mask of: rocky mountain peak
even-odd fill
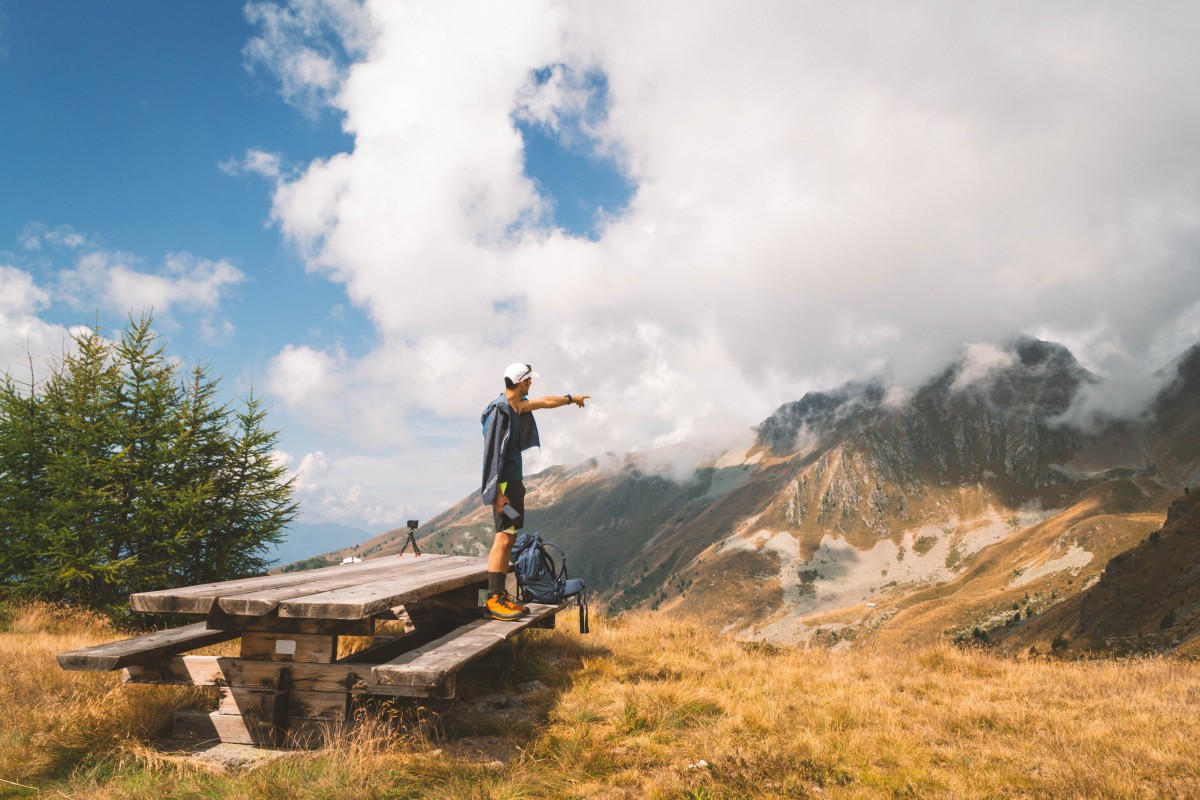
[[[994,411],[1030,414],[1039,420],[1046,420],[1062,414],[1069,408],[1081,385],[1095,381],[1095,377],[1082,367],[1065,346],[1023,335],[1000,346],[971,345],[948,370],[919,393],[928,396],[943,409],[958,400],[959,404],[984,403]]]
[[[782,405],[756,428],[758,445],[777,455],[792,453],[804,439],[826,437],[841,425],[867,412],[877,409],[884,399],[885,389],[878,383],[849,382],[836,389],[826,392],[808,392],[799,400]]]
[[[903,399],[876,383],[852,383],[782,405],[757,427],[758,449],[735,459],[700,460],[689,475],[662,474],[649,453],[548,469],[529,479],[529,526],[570,553],[572,576],[582,577],[611,611],[640,606],[709,618],[713,624],[752,638],[838,643],[854,636],[933,637],[1020,623],[1097,580],[1104,564],[1158,527],[1169,495],[1200,480],[1200,348],[1171,365],[1178,374],[1144,417],[1093,430],[1074,429],[1060,421],[1078,393],[1096,379],[1061,345],[1025,336],[1006,343],[970,345],[957,361]],[[492,538],[491,515],[474,494],[427,524],[421,546],[431,551],[486,555]],[[373,555],[398,551],[403,540],[398,530],[374,548]]]

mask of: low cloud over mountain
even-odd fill
[[[1169,500],[1200,477],[1200,346],[1173,364],[1171,378],[1143,415],[1092,430],[1073,427],[1064,417],[1085,390],[1104,384],[1060,344],[1024,337],[985,349],[974,346],[927,384],[901,398],[876,383],[852,383],[784,405],[759,425],[750,448],[707,459],[683,481],[664,472],[663,454],[630,454],[545,470],[531,479],[529,525],[565,547],[574,574],[585,577],[613,610],[636,607],[700,616],[739,635],[770,640],[836,643],[868,636],[910,641],[961,635],[1048,608],[1094,583],[1109,559],[1145,538],[1160,524]],[[424,546],[434,550],[483,554],[491,541],[490,514],[473,495],[422,528]],[[393,552],[401,541],[394,533],[360,546],[368,555]]]

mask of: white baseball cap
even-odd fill
[[[505,369],[504,376],[507,380],[513,384],[519,383],[527,378],[535,378],[539,377],[537,373],[532,370],[531,365],[524,363],[512,363]]]

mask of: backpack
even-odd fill
[[[580,618],[580,631],[586,634],[588,615],[584,582],[580,579],[568,578],[565,555],[557,545],[543,540],[535,533],[521,533],[515,542],[510,559],[514,565],[517,579],[519,599],[523,602],[558,604],[573,597],[579,596]]]

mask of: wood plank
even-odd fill
[[[241,616],[225,613],[219,608],[211,611],[204,623],[212,631],[250,631],[284,633],[323,633],[332,636],[373,636],[377,618],[359,619],[306,619],[292,618],[282,619],[276,614],[265,614],[261,616]]]
[[[208,630],[206,624],[202,622],[177,628],[154,632],[101,645],[69,651],[58,655],[57,660],[61,668],[68,670],[109,671],[136,664],[142,664],[189,650],[237,638],[238,632]]]
[[[339,660],[335,663],[354,663],[372,665],[388,662],[402,653],[415,649],[445,635],[460,625],[461,621],[447,620],[439,624],[424,624],[421,628],[410,631],[401,636],[383,638],[369,647]]]
[[[335,565],[311,570],[245,578],[133,594],[130,598],[131,608],[136,611],[153,612],[208,613],[220,597],[254,591],[297,585],[310,585],[317,581],[352,573],[362,574],[396,568],[397,564],[417,560],[410,556],[385,556],[356,563]],[[451,557],[438,554],[428,554],[421,559],[437,560]]]
[[[362,636],[372,636],[375,632],[375,617],[359,620],[331,620],[292,618],[282,619],[272,614],[259,617],[228,615],[218,609],[209,613],[205,625],[212,630],[224,630],[242,632],[273,632],[307,634]]]
[[[271,689],[255,689],[240,687],[220,687],[219,694],[218,713],[226,715],[238,715],[260,719],[273,720],[276,714],[276,704],[278,700],[288,701],[288,692]]]
[[[343,572],[333,576],[300,584],[277,587],[256,588],[242,593],[222,595],[217,601],[217,608],[228,614],[257,616],[273,612],[282,602],[296,597],[355,588],[376,582],[400,579],[418,581],[427,575],[435,575],[447,567],[447,563],[457,563],[465,560],[479,563],[484,560],[457,556],[439,556],[435,559],[410,556],[389,556],[381,566],[352,572]]]
[[[314,617],[330,619],[358,619],[375,615],[401,605],[473,584],[485,579],[487,573],[486,562],[480,559],[460,557],[464,560],[436,574],[423,575],[412,578],[400,577],[292,599],[280,602],[279,617]]]
[[[342,574],[303,585],[295,585],[284,587],[272,587],[222,597],[217,604],[221,610],[232,614],[257,615],[274,611],[282,602],[311,595],[353,589],[369,584],[400,579],[417,581],[434,580],[443,570],[452,570],[462,564],[474,563],[485,569],[487,562],[483,559],[459,556],[440,556],[436,559],[407,555],[402,557],[391,557],[386,569],[377,569],[352,575]],[[381,609],[385,612],[391,609]]]
[[[247,660],[221,656],[177,656],[153,663],[144,665],[133,665],[125,669],[122,676],[123,682],[171,685],[230,686],[278,690],[281,686],[280,674],[287,665],[280,662]]]
[[[130,596],[131,608],[136,611],[155,612],[207,613],[217,598],[225,594],[236,594],[258,587],[283,586],[306,583],[316,579],[314,575],[329,576],[369,562],[365,561],[358,564],[342,564],[306,571],[259,576],[137,593]]]
[[[306,664],[248,660],[219,656],[179,656],[149,665],[133,665],[125,669],[122,678],[125,683],[165,685],[227,686],[279,690],[284,683],[293,691],[349,692],[353,694],[448,698],[454,696],[454,678],[452,674],[438,686],[411,686],[379,684],[371,675],[372,664],[334,662],[330,664]],[[291,675],[281,681],[280,672],[286,668]]]
[[[571,604],[572,600],[559,604],[529,604],[530,615],[515,621],[481,619],[463,626],[436,640],[372,669],[372,677],[381,685],[429,686],[438,684],[471,661],[486,653],[529,626],[554,614]]]
[[[295,597],[353,587],[376,581],[393,579],[402,576],[416,576],[435,572],[449,561],[453,562],[465,558],[438,554],[436,558],[408,556],[390,556],[379,559],[367,569],[341,573],[305,583],[279,587],[258,587],[242,592],[223,595],[218,602],[218,607],[226,613],[255,616],[273,611],[281,601]]]
[[[271,632],[245,632],[241,638],[240,658],[245,659],[261,659],[293,663],[309,662],[328,663],[336,660],[337,644],[337,637],[328,635],[314,635]]]
[[[265,720],[193,709],[180,709],[173,714],[173,738],[204,741],[218,740],[222,742],[263,746],[278,746],[284,741],[284,732],[271,722]]]
[[[351,695],[347,692],[332,692],[297,690],[293,689],[289,693],[287,712],[289,721],[289,728],[293,726],[291,720],[302,719],[320,719],[334,721],[347,721],[351,714]]]

